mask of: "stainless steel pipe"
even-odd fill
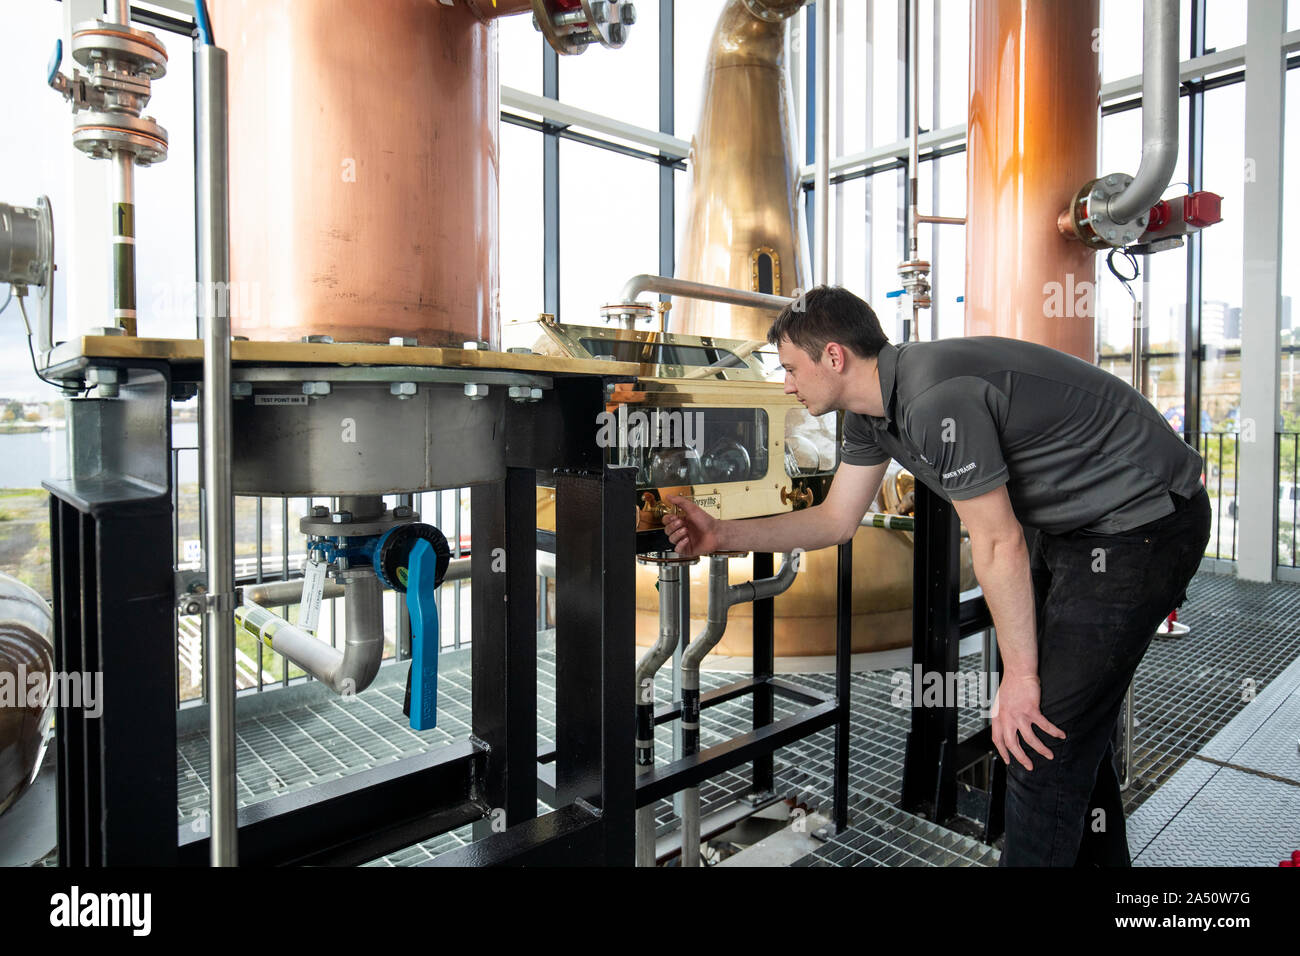
[[[1178,160],[1179,92],[1179,0],[1143,0],[1143,73],[1142,106],[1143,147],[1138,172],[1128,187],[1107,202],[1107,213],[1115,222],[1126,223],[1147,212],[1160,198],[1170,181]]]
[[[195,53],[197,219],[198,225],[199,316],[204,334],[204,378],[202,411],[203,473],[206,502],[205,540],[208,594],[206,671],[209,712],[211,821],[210,858],[212,865],[229,866],[237,864],[237,832],[235,790],[235,679],[233,530],[230,332],[229,314],[218,308],[214,288],[225,288],[229,278],[227,143],[227,60],[225,50],[201,44]]]
[[[655,676],[677,647],[680,636],[681,602],[681,565],[663,563],[659,568],[659,634],[656,642],[638,661],[635,674],[635,697],[637,713],[636,751],[638,776],[650,773],[654,767],[654,686]],[[653,806],[645,806],[636,810],[635,843],[636,867],[652,867],[656,864],[655,839],[655,818]]]
[[[796,577],[800,552],[784,555],[780,569],[773,577],[750,581],[732,586],[728,585],[728,556],[710,555],[710,565],[706,627],[685,650],[681,660],[683,755],[688,756],[698,753],[700,705],[699,669],[704,658],[717,644],[725,633],[729,608],[736,604],[774,597],[789,589]],[[682,837],[681,866],[698,866],[700,841],[700,794],[697,786],[683,790],[681,831]]]
[[[793,298],[730,288],[686,280],[648,274],[639,274],[627,280],[619,294],[618,302],[623,303],[635,302],[640,294],[649,292],[708,301],[780,311],[793,302]]]
[[[245,586],[243,592],[245,602],[269,608],[298,604],[301,598],[303,583],[301,579],[267,582]],[[450,559],[443,583],[469,579],[471,558]],[[335,599],[345,596],[344,585],[328,580],[324,583],[323,599]],[[553,577],[553,557],[551,574],[543,574],[539,566],[539,575]]]
[[[382,660],[384,640],[383,623],[382,586],[372,569],[362,568],[342,573],[345,605],[345,637],[343,650],[339,650],[319,639],[310,632],[289,622],[264,606],[254,603],[246,592],[245,602],[236,612],[235,618],[242,628],[339,694],[349,696],[359,693],[368,687],[378,672]]]

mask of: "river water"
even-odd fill
[[[38,432],[18,434],[0,434],[0,488],[7,489],[29,488],[38,489],[43,481],[52,477],[66,477],[66,429],[58,428]],[[179,480],[182,485],[198,481],[199,463],[197,451],[181,451],[178,456]],[[173,426],[173,444],[175,448],[198,447],[198,422],[179,422]]]

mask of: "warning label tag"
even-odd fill
[[[306,562],[298,625],[299,627],[313,633],[317,630],[325,580],[326,568],[325,564],[315,559],[314,555]]]

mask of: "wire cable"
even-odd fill
[[[27,336],[27,342],[33,370],[37,377],[42,381],[61,391],[65,390],[63,383],[57,382],[45,377],[39,369],[35,358],[31,327],[25,307],[24,301],[25,295],[19,294],[17,299]],[[13,288],[11,284],[10,289],[10,298],[13,298]],[[9,299],[6,299],[5,308],[8,304]],[[4,308],[0,308],[1,314]]]
[[[1112,248],[1106,259],[1107,267],[1115,278],[1121,282],[1133,301],[1136,308],[1137,298],[1130,284],[1139,277],[1140,271],[1136,256],[1126,247],[1122,248]],[[1131,267],[1132,275],[1128,276],[1121,274],[1114,261],[1117,254],[1127,261]]]
[[[214,45],[210,21],[205,0],[195,0],[195,19],[200,41],[205,45]]]

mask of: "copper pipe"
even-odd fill
[[[213,6],[214,29],[230,43],[230,215],[233,333],[256,339],[295,340],[307,334],[329,334],[337,341],[386,342],[390,336],[415,337],[420,345],[458,345],[471,339],[499,344],[495,294],[498,283],[498,78],[494,29],[463,3],[448,6],[434,0],[313,0],[228,0]]]
[[[934,224],[959,225],[965,225],[967,222],[966,217],[929,216],[929,215],[918,214],[914,217],[917,224],[923,224],[927,223]]]
[[[966,334],[994,334],[1042,343],[1093,362],[1095,349],[1095,317],[1077,291],[1065,314],[1047,314],[1051,284],[1064,291],[1091,289],[1095,276],[1094,252],[1081,244],[1064,239],[1057,229],[1058,212],[1068,205],[1079,184],[1095,177],[1100,91],[1099,57],[1091,45],[1099,19],[1099,0],[1029,3],[1018,0],[976,0],[972,7],[968,147],[968,231],[966,247]]]

